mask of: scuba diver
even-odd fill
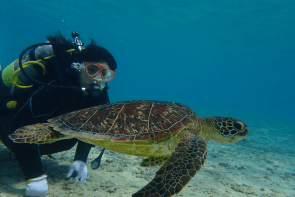
[[[33,196],[41,196],[46,195],[48,189],[45,171],[44,171],[41,159],[41,155],[48,155],[59,152],[69,150],[78,142],[74,160],[66,177],[69,178],[75,170],[77,174],[75,181],[85,182],[87,175],[86,161],[92,145],[83,142],[76,139],[68,139],[48,144],[16,144],[7,136],[15,130],[23,126],[38,123],[48,122],[46,120],[72,111],[90,107],[109,103],[108,88],[107,83],[111,81],[114,77],[117,64],[111,53],[103,47],[99,46],[92,40],[91,44],[84,48],[83,43],[76,31],[71,34],[74,41],[67,39],[58,31],[57,35],[47,36],[48,42],[33,45],[27,48],[23,51],[18,59],[14,61],[3,70],[0,69],[0,139],[4,144],[14,155],[17,160],[24,175],[26,181],[28,181],[26,195]],[[103,152],[94,162],[93,168],[97,168],[100,164],[100,160]]]

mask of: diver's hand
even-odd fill
[[[66,174],[66,178],[68,178],[72,175],[74,171],[77,171],[78,175],[75,178],[75,182],[79,182],[80,179],[80,182],[85,183],[87,178],[88,172],[87,173],[87,168],[85,162],[81,161],[74,161],[71,166],[67,175]]]
[[[37,178],[31,179],[30,179],[28,184],[27,185],[26,195],[29,196],[45,196],[47,193],[48,188],[47,184],[47,180],[46,179],[47,175],[43,175],[43,176]]]

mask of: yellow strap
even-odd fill
[[[29,182],[33,181],[35,179],[40,178],[44,176],[48,176],[45,174],[42,175],[38,177],[27,180]]]
[[[65,52],[73,52],[77,49],[70,49]]]
[[[22,64],[23,66],[23,68],[28,68],[26,67],[30,66],[34,64],[37,64],[42,67],[43,71],[43,75],[45,75],[46,71],[46,70],[45,66],[41,63],[41,61],[46,60],[47,60],[56,56],[57,55],[53,55],[51,56],[45,57],[44,59],[40,59],[36,61],[29,61]],[[23,88],[23,89],[32,87],[34,85],[24,86],[17,84],[18,78],[18,73],[21,71],[19,67],[13,74],[11,78],[12,85],[19,88]],[[65,52],[71,53],[69,52],[73,52],[77,49],[70,49]]]
[[[19,67],[13,74],[11,78],[12,85],[17,87],[20,88],[29,88],[33,86],[33,85],[26,86],[22,86],[17,84],[18,78],[18,73],[21,71]],[[34,64],[36,64],[42,67],[43,71],[43,75],[45,75],[46,71],[46,70],[45,66],[41,63],[40,64],[39,60],[37,61],[29,61],[22,64],[24,69],[25,68],[26,68]]]
[[[11,109],[15,109],[17,105],[17,101],[8,101],[6,105],[7,107],[7,108]]]

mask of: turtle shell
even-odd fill
[[[131,141],[151,140],[169,137],[185,128],[189,128],[195,125],[196,116],[193,110],[184,105],[175,103],[156,101],[143,100],[141,101],[118,102],[116,103],[96,106],[65,114],[48,120],[53,128],[65,135],[69,135],[78,138],[87,138],[93,140]]]

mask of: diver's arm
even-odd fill
[[[85,183],[87,178],[88,173],[86,165],[87,158],[90,150],[93,145],[91,145],[81,141],[79,141],[77,147],[75,156],[74,161],[70,167],[69,171],[66,176],[66,178],[70,178],[75,170],[77,172],[77,176],[75,178],[75,182],[79,182]]]
[[[89,153],[91,149],[92,146],[93,148],[93,145],[85,143],[86,142],[78,141],[78,143],[75,155],[74,161],[78,161],[76,160],[82,161],[86,163]]]
[[[99,98],[89,96],[84,104],[80,109],[91,107],[99,105],[107,104],[109,101],[109,99],[107,89],[104,89],[103,93]],[[93,147],[95,146],[86,143],[79,140],[76,151],[75,157],[74,161],[78,160],[82,161],[86,163],[88,155],[92,146]]]

